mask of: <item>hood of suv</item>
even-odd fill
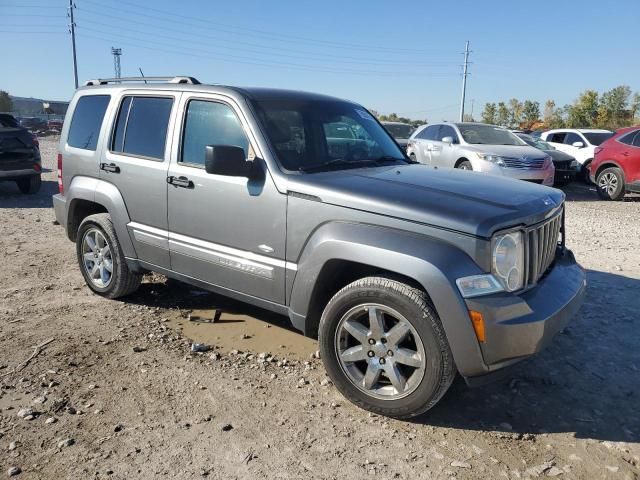
[[[469,144],[464,146],[465,149],[474,152],[485,154],[490,154],[507,157],[516,158],[520,158],[524,156],[531,158],[543,158],[547,155],[542,151],[528,145],[517,146],[515,145],[487,145]]]
[[[554,211],[565,200],[562,191],[527,182],[475,172],[448,169],[435,169],[422,165],[403,165],[399,166],[345,170],[302,175],[291,179],[289,190],[321,198],[322,202],[401,219],[488,238],[497,230],[519,225],[528,225],[541,221]]]

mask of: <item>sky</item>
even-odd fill
[[[186,0],[74,0],[79,84],[89,79],[115,76],[111,46],[121,48],[122,76],[138,76],[140,67],[146,76],[190,75],[205,83],[284,88],[318,92],[352,100],[381,113],[393,113],[427,121],[456,120],[459,115],[464,44],[468,40],[471,48],[466,111],[478,118],[485,103],[517,98],[544,102],[551,98],[560,106],[572,102],[584,89],[607,90],[618,85],[629,85],[633,91],[640,91],[640,64],[637,51],[640,44],[640,0],[619,0],[611,4],[589,0],[539,0],[535,2],[483,0],[432,1],[330,0],[311,2],[304,0],[256,0],[210,1]],[[13,95],[59,100],[69,100],[74,90],[71,44],[67,14],[68,0],[0,0],[0,88]]]

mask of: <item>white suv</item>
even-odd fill
[[[481,123],[465,122],[463,123],[443,123],[431,124],[414,132],[408,143],[407,154],[412,160],[438,168],[442,167],[476,171],[528,181],[553,187],[555,170],[551,157],[544,152],[530,146],[505,128]]]
[[[587,167],[594,157],[594,149],[613,134],[611,131],[599,129],[556,129],[541,133],[541,139],[549,143],[555,148],[568,154],[574,157],[581,166],[582,175],[585,181],[589,184],[589,173]]]

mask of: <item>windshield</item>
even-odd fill
[[[520,138],[529,145],[535,148],[542,150],[554,150],[555,148],[547,142],[543,141],[538,138],[533,137],[527,134],[515,134]]]
[[[8,115],[0,115],[0,128],[17,128],[18,124],[16,120],[12,117]]]
[[[383,123],[384,128],[395,138],[409,138],[415,129],[411,125],[405,124],[391,124]]]
[[[475,124],[459,124],[458,127],[464,140],[470,144],[506,145],[522,146],[527,144],[526,143],[504,128],[489,125]]]
[[[609,138],[614,134],[610,132],[591,132],[589,133],[583,133],[583,134],[591,145],[597,146]]]
[[[308,172],[335,169],[364,167],[392,163],[408,163],[408,161],[388,134],[367,111],[353,104],[338,101],[298,99],[294,100],[254,100],[253,104],[282,165],[287,170]]]

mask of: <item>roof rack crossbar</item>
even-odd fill
[[[90,86],[105,85],[113,83],[134,82],[159,82],[181,84],[201,84],[198,80],[193,77],[185,76],[176,76],[172,77],[129,77],[115,78],[93,79],[85,82],[85,86]]]

